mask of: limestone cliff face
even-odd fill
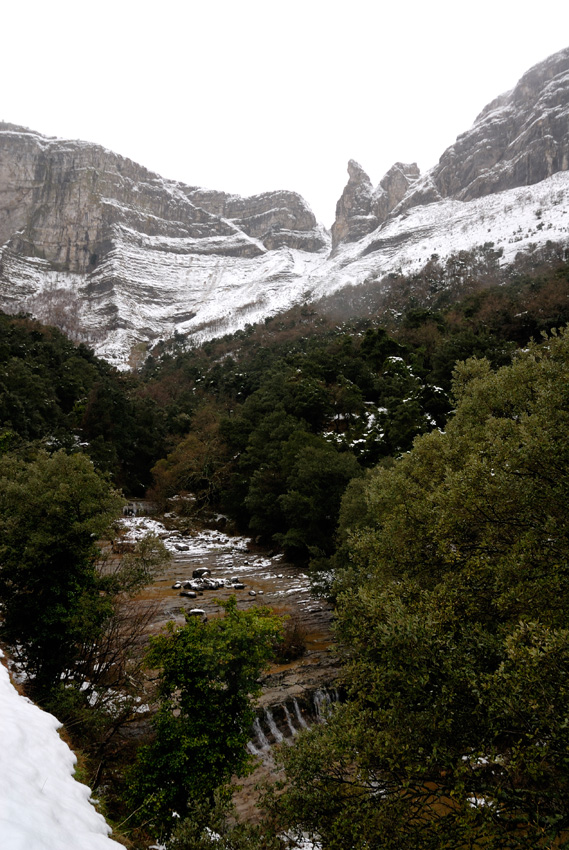
[[[0,125],[0,185],[2,189],[0,241],[20,255],[43,258],[57,268],[74,273],[84,273],[92,270],[111,249],[117,225],[151,236],[204,237],[233,235],[234,228],[191,203],[175,184],[170,184],[138,165],[98,146],[80,142],[46,138],[22,128]]]
[[[367,174],[355,160],[350,160],[348,164],[348,171],[349,179],[340,198],[337,203],[335,220],[332,229],[332,244],[334,249],[340,242],[351,242],[356,241],[375,229],[378,224],[377,218],[372,211],[373,187]]]
[[[74,273],[91,272],[112,249],[118,228],[146,236],[208,241],[201,247],[224,256],[225,251],[245,257],[258,256],[278,242],[311,251],[320,250],[327,242],[312,213],[300,196],[292,192],[271,192],[248,199],[208,192],[164,179],[133,162],[96,145],[81,142],[50,139],[13,125],[0,124],[0,245],[7,244],[20,255],[43,258],[55,267]]]
[[[468,200],[515,187],[534,184],[559,171],[569,169],[569,48],[554,55],[528,71],[511,91],[497,98],[482,111],[469,131],[460,135],[452,146],[445,151],[433,173],[433,179],[442,197],[452,197],[462,200]]]
[[[327,243],[323,232],[317,225],[314,215],[302,197],[297,193],[285,190],[264,193],[246,198],[202,189],[191,191],[189,198],[197,205],[217,215],[230,220],[233,224],[249,236],[260,240],[269,251],[284,246],[309,251],[320,251]]]
[[[511,91],[499,96],[484,108],[468,131],[458,136],[457,140],[444,152],[436,166],[410,189],[400,205],[395,210],[395,214],[400,214],[414,206],[450,198],[467,201],[502,191],[535,184],[555,174],[569,169],[569,47],[531,68]]]
[[[110,360],[124,364],[132,351],[174,331],[198,333],[212,323],[221,328],[220,313],[226,326],[262,317],[267,304],[283,303],[282,289],[294,282],[297,290],[304,265],[310,266],[314,255],[329,249],[329,237],[299,194],[280,190],[246,198],[169,181],[129,160],[91,143],[48,138],[22,127],[0,123],[0,306],[9,310],[28,310],[49,323],[57,313],[72,311],[77,323],[77,337],[100,342]]]
[[[385,222],[391,212],[400,202],[406,194],[411,186],[415,184],[420,176],[420,171],[416,163],[407,164],[396,162],[381,180],[374,194],[374,202],[376,214],[380,223]]]
[[[340,243],[354,241],[384,223],[391,214],[397,216],[416,206],[428,204],[448,198],[467,201],[517,187],[535,184],[558,172],[569,170],[569,47],[527,71],[512,91],[498,97],[483,109],[471,129],[464,133],[444,152],[436,166],[421,178],[416,166],[407,166],[397,163],[381,181],[373,196],[369,197],[369,179],[361,167],[350,179],[338,204],[336,220],[332,229],[334,248]]]

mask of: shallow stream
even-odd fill
[[[311,596],[309,577],[292,564],[286,562],[281,554],[269,555],[258,547],[248,538],[228,535],[218,530],[202,529],[187,535],[168,528],[155,518],[144,517],[126,517],[120,521],[125,531],[122,539],[126,543],[133,542],[148,533],[154,533],[160,538],[172,556],[171,562],[155,576],[153,583],[143,590],[139,598],[160,603],[152,630],[159,630],[169,619],[183,624],[185,611],[200,609],[209,617],[219,614],[222,610],[216,600],[226,601],[231,595],[235,595],[240,609],[267,604],[278,613],[296,617],[306,632],[307,649],[309,653],[326,649],[330,642],[331,608],[325,601]],[[207,569],[209,578],[229,583],[233,580],[245,586],[241,589],[225,586],[209,590],[205,589],[194,598],[182,597],[183,588],[173,588],[176,583],[192,580],[193,572],[198,569]]]

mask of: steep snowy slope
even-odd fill
[[[98,353],[120,366],[126,362],[139,343],[171,336],[175,330],[199,342],[235,330],[298,303],[314,300],[348,286],[379,280],[396,271],[407,275],[422,268],[435,252],[442,259],[458,251],[490,243],[503,250],[502,263],[511,262],[518,252],[530,250],[548,240],[569,246],[569,172],[560,172],[534,186],[511,190],[470,201],[447,200],[413,208],[357,242],[344,244],[334,256],[283,248],[248,259],[201,253],[184,253],[177,244],[171,251],[171,241],[121,231],[121,241],[90,276],[52,271],[45,260],[24,260],[5,248],[3,257],[4,273],[12,281],[10,301],[33,309],[35,291],[63,287],[82,296],[78,304],[85,327],[105,332],[95,346]]]

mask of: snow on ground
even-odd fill
[[[243,552],[247,550],[250,539],[245,537],[231,536],[214,529],[202,529],[184,537],[177,531],[168,531],[162,523],[158,521],[145,516],[139,517],[126,517],[120,520],[120,524],[125,531],[124,539],[128,541],[138,541],[148,534],[152,534],[160,538],[165,546],[171,553],[182,552],[194,557],[226,550],[229,554],[237,550]]]
[[[0,662],[0,849],[5,850],[114,850],[120,850],[121,845],[109,838],[110,828],[91,803],[90,789],[73,778],[76,757],[56,732],[61,725],[55,717],[43,711],[17,692],[10,681],[7,669]]]

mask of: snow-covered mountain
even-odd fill
[[[119,365],[136,362],[154,341],[180,333],[198,341],[234,330],[299,303],[315,300],[348,286],[363,284],[390,287],[388,275],[416,272],[436,253],[440,258],[490,242],[501,251],[501,263],[509,263],[519,251],[531,251],[548,241],[569,245],[569,47],[529,70],[512,91],[500,96],[482,111],[472,127],[444,152],[438,164],[422,177],[416,165],[396,163],[374,189],[363,169],[352,160],[348,167],[349,180],[338,203],[331,235],[318,225],[306,202],[296,193],[279,190],[247,199],[168,181],[124,158],[92,144],[48,138],[24,128],[0,123],[0,306],[7,310],[25,309],[48,321],[64,317],[79,334],[88,335],[97,352]]]

